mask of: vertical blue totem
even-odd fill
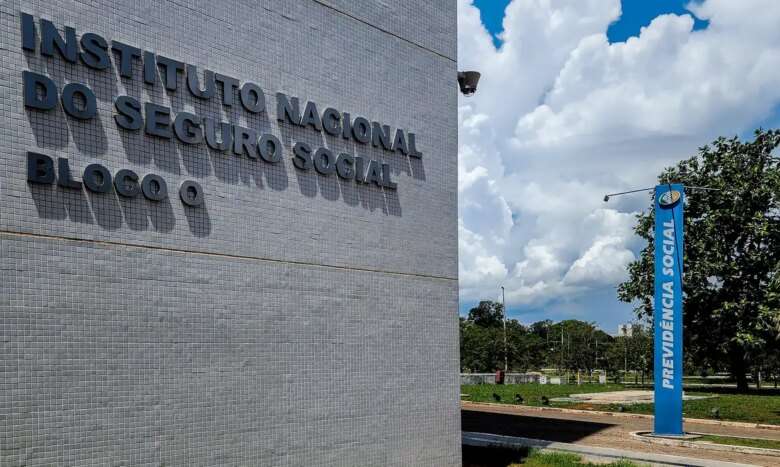
[[[684,188],[679,184],[666,184],[655,187],[655,289],[654,312],[654,388],[655,408],[654,433],[658,435],[683,435],[682,410],[682,325],[683,221]]]

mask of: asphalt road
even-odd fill
[[[633,438],[630,433],[638,431],[652,431],[652,419],[601,414],[597,413],[590,414],[568,413],[517,406],[503,406],[462,402],[462,430],[539,439],[554,441],[623,449],[633,451],[658,453],[776,467],[780,465],[780,457],[709,450],[703,447],[693,448],[652,444]],[[695,432],[780,440],[780,430],[776,430],[695,423],[686,423],[684,428],[688,432]]]

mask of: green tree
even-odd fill
[[[639,382],[636,375],[641,375],[641,382],[644,383],[646,378],[649,374],[653,367],[653,344],[652,329],[639,324],[632,324],[630,335],[622,335],[615,338],[610,343],[606,351],[607,362],[605,367],[612,372],[635,371],[635,382]]]
[[[565,320],[555,324],[547,320],[531,324],[529,328],[530,334],[536,337],[539,344],[539,366],[555,367],[562,371],[566,370],[571,371],[585,370],[589,375],[591,370],[603,367],[608,345],[612,341],[612,337],[597,328],[594,323],[590,323],[578,320]]]
[[[501,328],[495,327],[483,327],[466,318],[460,318],[460,340],[461,372],[491,372],[503,367],[503,332]]]
[[[539,336],[527,331],[523,336],[521,340],[521,344],[514,364],[510,363],[521,371],[525,371],[540,370],[545,364],[547,356],[547,349],[545,340]]]
[[[475,372],[491,372],[504,367],[503,311],[503,307],[500,303],[489,301],[481,301],[478,305],[470,310],[467,318],[461,318],[460,325],[461,370]]]
[[[480,301],[477,307],[472,308],[469,312],[468,316],[468,320],[479,326],[486,327],[486,328],[503,326],[503,305],[499,303],[491,301]]]
[[[645,379],[650,373],[653,368],[654,351],[652,329],[635,323],[632,327],[632,333],[629,338],[629,361],[630,369],[641,375],[641,383],[645,384]]]
[[[513,318],[507,322],[507,332],[509,363],[509,369],[512,371],[524,372],[541,368],[545,360],[545,341]]]
[[[761,327],[766,330],[765,335],[765,344],[762,355],[758,359],[767,379],[773,379],[776,388],[778,385],[778,379],[780,379],[780,265],[777,266],[772,283],[770,283],[766,303],[761,306],[760,313]]]
[[[475,372],[491,372],[504,367],[504,336],[503,309],[500,303],[488,301],[483,301],[470,310],[468,316],[460,319],[461,370]],[[545,358],[545,347],[544,340],[531,332],[516,319],[508,319],[506,325],[507,344],[506,349],[509,370],[520,372],[541,368]]]
[[[747,389],[746,375],[754,360],[761,357],[777,334],[777,326],[773,329],[771,323],[777,323],[777,306],[772,304],[770,285],[776,282],[780,257],[780,167],[778,158],[772,155],[780,142],[780,131],[757,130],[754,141],[743,142],[736,138],[729,139],[719,138],[709,146],[700,148],[699,154],[665,170],[658,178],[659,183],[679,182],[689,187],[704,187],[715,188],[722,191],[691,190],[687,193],[685,209],[684,294],[684,334],[686,349],[698,365],[723,364],[729,368],[742,391]],[[636,303],[635,310],[640,318],[651,318],[653,313],[653,240],[654,214],[651,203],[650,211],[639,214],[635,232],[647,242],[638,259],[629,265],[629,279],[618,287],[618,296],[622,301]]]

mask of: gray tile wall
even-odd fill
[[[457,279],[457,148],[455,64],[456,2],[288,0],[242,1],[13,1],[0,4],[0,221],[0,465],[250,465],[459,466]],[[142,84],[140,64],[132,81],[119,77],[115,67],[103,72],[21,50],[20,11],[76,29],[78,35],[91,32],[259,85],[265,92],[267,112],[255,115],[211,101],[198,102],[184,88],[172,93]],[[274,165],[119,129],[113,119],[113,99],[121,94],[276,134],[284,144],[284,162]],[[276,91],[415,132],[423,159],[414,159],[276,122]],[[90,162],[164,176],[172,194],[162,203],[26,183],[26,151],[68,158],[76,179]],[[293,168],[290,145],[298,140],[390,163],[398,191],[387,191]],[[62,110],[43,112],[23,108],[21,76],[24,69],[48,75],[60,86],[73,81],[88,84],[98,97],[98,119],[85,122],[66,117]],[[206,191],[204,207],[184,208],[175,190],[187,178],[198,181]]]
[[[457,13],[456,2],[448,0],[425,1],[413,0],[371,1],[337,0],[314,0],[320,3],[330,6],[355,18],[373,25],[389,33],[403,38],[424,48],[456,61],[457,53],[456,42],[453,37],[454,26],[457,21]]]

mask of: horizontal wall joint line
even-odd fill
[[[457,60],[444,54],[428,48],[416,42],[385,29],[337,8],[321,0],[312,0],[313,2],[339,13],[352,19],[378,30],[426,51],[453,62],[457,62]]]
[[[457,281],[458,277],[452,277],[396,271],[390,271],[361,267],[334,265],[292,260],[286,260],[257,256],[223,253],[201,250],[190,250],[168,247],[107,240],[84,239],[84,238],[34,233],[19,232],[0,229],[0,237],[34,238],[59,241],[91,244],[109,247],[121,247],[174,253],[179,254],[220,258],[284,264],[347,271],[363,272],[444,281]]]

